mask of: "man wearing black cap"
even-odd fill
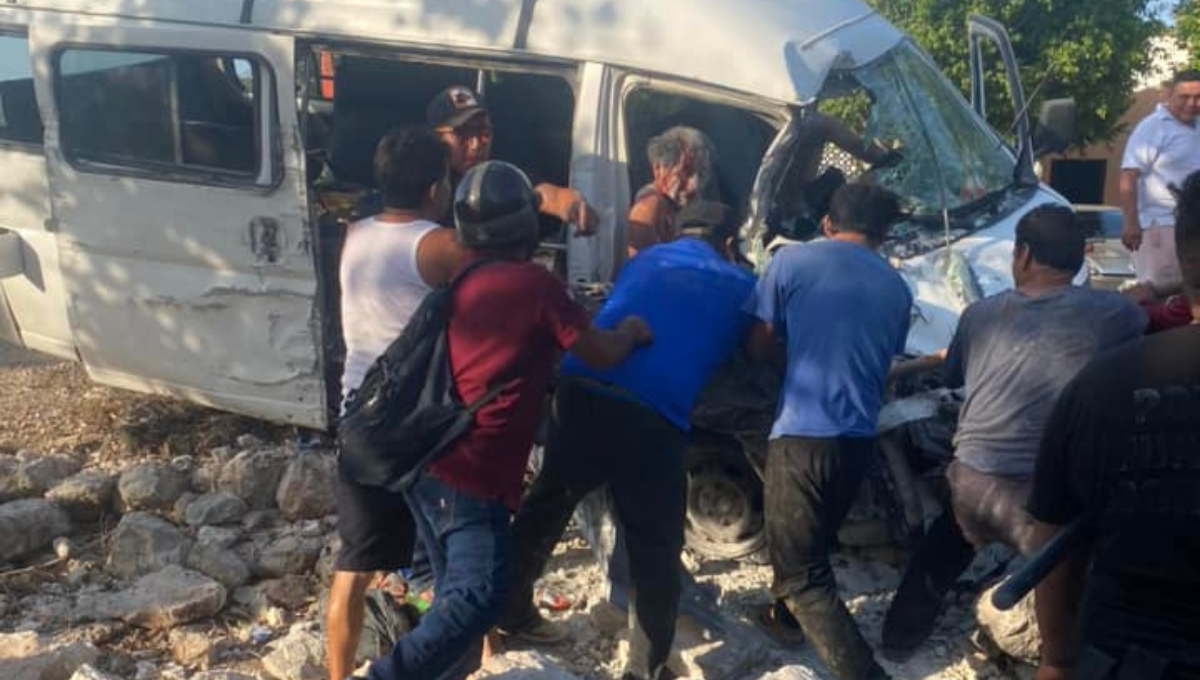
[[[702,201],[687,205],[676,218],[681,240],[648,248],[624,267],[608,301],[594,321],[596,327],[611,328],[623,317],[636,314],[654,328],[656,343],[631,356],[624,364],[609,370],[591,370],[572,354],[565,359],[552,413],[550,435],[541,472],[521,506],[513,524],[508,610],[499,625],[502,633],[530,641],[553,642],[564,636],[535,609],[532,589],[577,504],[588,492],[607,484],[627,540],[629,565],[635,593],[631,605],[631,645],[624,678],[655,680],[661,678],[672,642],[680,596],[680,552],[683,546],[686,493],[684,454],[693,402],[712,374],[745,340],[752,318],[740,308],[755,286],[753,275],[735,266],[737,218],[726,205]]]
[[[451,150],[450,160],[452,180],[455,186],[467,170],[490,159],[492,142],[494,133],[489,113],[482,98],[470,88],[456,84],[444,90],[432,99],[427,108],[426,119],[431,129],[438,134]],[[593,233],[599,219],[580,192],[548,183],[537,183],[534,188],[540,199],[539,212],[576,225],[578,236]]]

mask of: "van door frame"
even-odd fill
[[[793,112],[789,106],[769,99],[684,80],[631,70],[614,69],[612,80],[615,88],[614,103],[615,146],[613,159],[623,168],[621,187],[625,206],[631,205],[633,190],[630,183],[627,167],[630,154],[645,152],[627,148],[626,104],[629,94],[641,88],[685,97],[712,104],[731,107],[757,115],[776,127],[776,134],[764,151],[747,199],[747,212],[740,230],[742,252],[754,265],[765,265],[765,255],[759,263],[760,250],[759,237],[764,231],[774,187],[780,177],[783,161],[780,157],[790,146],[793,136]],[[627,209],[620,215],[620,257],[624,260],[624,232]]]

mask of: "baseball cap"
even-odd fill
[[[732,208],[720,202],[697,200],[689,203],[680,210],[675,219],[675,226],[681,235],[708,239],[714,236],[727,237],[736,235],[739,227],[736,213]]]
[[[457,128],[478,114],[488,112],[481,97],[470,88],[456,84],[444,90],[432,99],[427,108],[427,123],[434,128],[444,127]]]

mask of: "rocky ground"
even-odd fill
[[[94,386],[76,365],[38,359],[0,344],[0,558],[0,678],[7,680],[318,680],[324,677],[319,602],[336,547],[332,495],[334,460],[327,449],[299,444],[298,432],[173,401]],[[778,648],[749,623],[752,610],[766,602],[770,570],[762,565],[704,561],[686,554],[685,562],[715,606],[712,620],[681,619],[673,668],[682,676],[718,680],[749,677],[767,680],[799,680],[828,677],[807,651]],[[513,648],[491,661],[479,677],[607,680],[618,677],[624,646],[624,614],[604,600],[604,582],[583,539],[574,534],[560,544],[542,588],[568,597],[574,606],[548,614],[572,630],[571,644],[534,650]],[[998,568],[994,554],[977,563],[930,643],[909,663],[886,667],[903,680],[1029,677],[1032,669],[997,651],[975,621],[976,581]],[[900,574],[894,566],[853,556],[839,556],[836,567],[842,591],[870,640],[877,641],[882,617]],[[1026,619],[992,615],[987,616],[1002,647],[1027,658],[1033,640]]]

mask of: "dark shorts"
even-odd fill
[[[415,536],[415,529],[411,513],[402,495],[355,483],[339,471],[336,487],[337,529],[342,544],[335,563],[335,570],[351,572],[392,571],[411,565]]]

